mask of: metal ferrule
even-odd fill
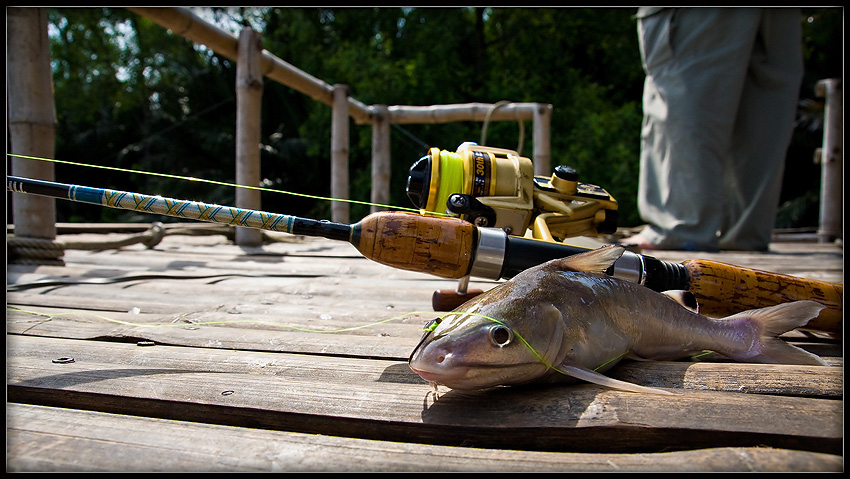
[[[497,228],[478,227],[478,243],[470,272],[471,276],[488,279],[499,279],[502,269],[505,257],[507,234],[504,230]]]
[[[645,270],[644,256],[628,251],[627,251],[614,263],[612,275],[619,278],[642,285],[646,281]]]

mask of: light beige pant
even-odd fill
[[[785,156],[791,137],[802,74],[801,16],[799,9],[713,8],[664,9],[638,20],[638,32],[646,76],[643,103],[644,110],[638,204],[642,219],[649,224],[642,234],[660,247],[683,249],[766,249],[774,226],[783,176]]]

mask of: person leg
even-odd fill
[[[801,14],[799,9],[769,8],[763,9],[734,128],[725,184],[724,222],[721,227],[720,248],[725,249],[750,250],[767,250],[774,227],[783,178],[786,153],[790,143],[803,71],[802,52]]]
[[[685,8],[666,10],[639,20],[638,29],[646,77],[644,92],[644,122],[641,134],[641,160],[638,201],[641,216],[649,224],[639,235],[651,247],[666,249],[690,249],[715,250],[718,246],[717,232],[721,228],[725,155],[731,144],[733,124],[746,72],[748,55],[754,40],[758,17],[753,9]]]

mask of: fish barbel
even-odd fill
[[[704,351],[714,351],[739,362],[827,365],[822,359],[776,337],[780,334],[804,325],[825,307],[814,301],[798,301],[742,312],[720,319],[703,316],[672,295],[658,293],[640,285],[604,274],[625,250],[620,246],[608,246],[585,253],[551,261],[528,269],[434,321],[410,356],[409,367],[434,386],[443,385],[453,389],[481,389],[495,386],[582,380],[627,391],[667,394],[671,391],[641,386],[607,377],[603,373],[624,358],[644,360],[668,360],[684,358]]]

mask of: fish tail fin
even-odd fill
[[[757,330],[760,336],[754,340],[748,350],[740,354],[729,354],[733,359],[750,362],[781,364],[829,365],[818,356],[783,341],[777,337],[786,332],[805,325],[810,320],[818,315],[825,306],[814,301],[805,300],[786,303],[764,308],[742,312],[725,318],[725,320],[743,319],[755,322],[758,326]]]

